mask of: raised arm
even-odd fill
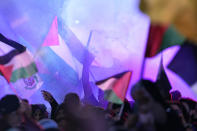
[[[45,100],[49,102],[51,106],[51,117],[53,120],[54,116],[54,115],[59,105],[52,95],[52,94],[47,91],[43,90],[41,91],[43,96]]]

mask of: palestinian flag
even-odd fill
[[[183,43],[185,39],[172,25],[170,26],[159,25],[151,24],[150,26],[148,39],[147,44],[145,57],[152,57],[154,56],[161,51],[167,48],[175,45],[179,45],[183,44]]]
[[[132,73],[128,71],[129,72],[124,72],[120,74],[115,75],[104,80],[96,82],[96,84],[99,88],[103,90],[105,95],[104,94],[105,99],[109,101],[110,102],[118,104],[123,104],[127,91],[130,81]]]
[[[8,82],[16,82],[18,79],[30,77],[31,76],[37,72],[36,64],[34,63],[33,59],[28,52],[24,46],[14,41],[8,39],[4,36],[1,33],[0,36],[0,71],[1,73],[5,78]]]

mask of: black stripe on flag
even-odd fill
[[[3,42],[3,43],[8,45],[14,48],[15,49],[6,54],[2,56],[0,56],[0,64],[3,65],[9,63],[7,62],[11,62],[10,61],[13,57],[26,51],[26,47],[25,47],[22,45],[14,41],[8,39],[0,33],[0,41]]]
[[[122,77],[125,73],[129,72],[130,71],[125,71],[125,72],[118,74],[115,75],[107,78],[103,80],[98,81],[97,80],[96,85],[100,85],[104,83],[106,81],[112,78],[114,78],[118,79]]]

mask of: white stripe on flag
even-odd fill
[[[8,45],[7,44],[0,41],[0,56],[2,56],[8,53],[13,50],[14,50],[14,48]]]
[[[117,79],[113,78],[111,78],[107,80],[106,81],[99,85],[97,85],[98,87],[104,91],[112,89],[113,86]]]
[[[28,78],[21,79],[16,82],[12,84],[15,89],[16,93],[22,98],[26,98],[27,99],[33,95],[43,84],[43,81],[41,79],[38,74],[36,74]]]
[[[50,46],[50,47],[59,57],[63,59],[66,63],[67,64],[71,67],[78,73],[79,77],[79,79],[81,79],[82,73],[82,67],[83,67],[81,63],[79,62],[78,61],[75,57],[73,57],[68,47],[64,41],[61,37],[62,36],[58,35],[59,41],[60,42],[59,45],[55,46]]]
[[[6,66],[10,65],[14,65],[13,70],[16,70],[22,67],[26,67],[34,62],[33,58],[31,57],[30,53],[29,53],[26,51],[22,53],[18,55],[17,55],[7,64],[6,65]]]

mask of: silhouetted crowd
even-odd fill
[[[169,90],[161,89],[159,85],[150,81],[146,80],[140,80],[131,90],[131,96],[136,101],[127,101],[125,98],[124,104],[121,105],[112,103],[109,102],[106,108],[101,107],[92,105],[87,102],[80,101],[79,96],[74,93],[70,93],[66,95],[62,103],[58,104],[52,94],[46,91],[42,91],[42,94],[45,100],[48,101],[51,106],[51,111],[52,112],[48,113],[44,104],[30,104],[28,100],[19,98],[15,95],[7,95],[0,99],[0,131],[197,131],[197,105],[195,101],[188,98],[182,98],[179,91],[174,91],[169,94]]]

